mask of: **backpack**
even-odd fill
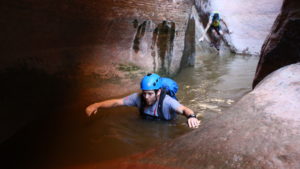
[[[169,78],[163,77],[161,77],[161,82],[162,84],[160,97],[159,99],[157,113],[158,111],[158,117],[151,116],[144,113],[144,108],[145,104],[141,96],[141,100],[142,105],[140,109],[140,113],[141,115],[144,119],[155,120],[167,120],[164,116],[162,110],[163,112],[163,101],[166,95],[168,95],[176,100],[178,100],[176,96],[176,94],[178,90],[178,84],[173,80]],[[171,116],[171,120],[175,118],[176,117],[176,113],[172,113]]]
[[[177,100],[178,100],[176,96],[176,94],[178,90],[179,87],[178,87],[177,83],[173,80],[169,78],[163,77],[161,79],[162,89],[165,90],[166,94],[167,94],[173,98]]]

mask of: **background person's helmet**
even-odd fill
[[[213,19],[215,20],[216,18],[216,20],[220,19],[220,17],[219,12],[215,11],[213,13]]]
[[[141,90],[156,90],[161,88],[161,83],[160,76],[154,73],[150,73],[143,77],[143,79],[142,79],[140,84],[141,88]]]

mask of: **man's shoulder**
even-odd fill
[[[180,102],[168,95],[166,95],[163,101],[163,105],[164,109],[170,109],[174,110],[178,109],[178,108],[181,104]]]
[[[165,95],[165,99],[175,99],[173,98],[167,94]]]
[[[141,94],[142,93],[134,92],[136,93],[132,93],[128,95],[127,94],[127,98],[129,96],[140,96]]]
[[[167,94],[166,95],[163,101],[164,105],[166,103],[169,103],[178,102],[178,101]]]
[[[141,96],[141,94],[139,93],[133,93],[132,94],[125,96],[123,99],[125,102],[128,101],[132,100],[130,101],[139,100],[140,100]]]

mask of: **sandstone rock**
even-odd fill
[[[296,63],[300,61],[300,54],[299,50],[300,46],[300,14],[299,10],[300,6],[300,2],[296,0],[285,0],[282,7],[280,15],[277,18],[273,26],[270,34],[266,40],[263,46],[261,51],[260,58],[253,83],[253,88],[265,77],[272,72],[284,66],[291,64]]]

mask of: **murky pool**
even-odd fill
[[[197,113],[199,117],[204,117],[203,122],[217,115],[221,114],[241,97],[251,90],[252,79],[254,78],[255,71],[258,61],[258,57],[254,56],[228,55],[230,56],[207,56],[197,59],[196,66],[193,68],[189,68],[185,69],[175,78],[178,82],[181,88],[179,91],[179,97],[182,103],[193,109]]]

